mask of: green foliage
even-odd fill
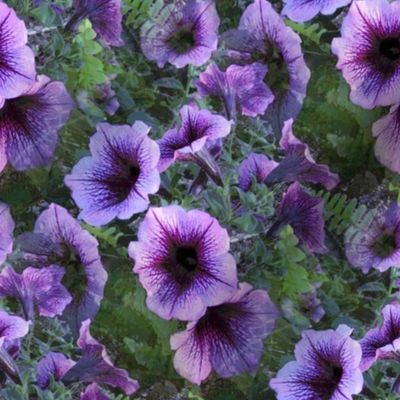
[[[124,3],[124,9],[125,21],[126,25],[132,28],[137,29],[147,21],[150,18],[158,13],[162,8],[164,4],[164,0],[126,0]]]

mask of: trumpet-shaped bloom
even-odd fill
[[[299,183],[296,182],[290,186],[280,202],[277,212],[277,220],[271,229],[274,230],[285,225],[289,224],[302,245],[306,248],[309,253],[323,253],[327,250],[324,244],[325,238],[325,233],[324,229],[325,225],[323,214],[324,199],[323,198],[311,196],[300,187]]]
[[[379,359],[389,359],[398,360],[400,353],[400,304],[389,304],[383,308],[382,312],[383,316],[383,323],[381,327],[374,328],[368,331],[360,343],[362,350],[362,356],[361,369],[364,371],[368,369]]]
[[[62,281],[74,298],[64,312],[63,317],[69,324],[73,333],[76,337],[82,322],[90,317],[94,317],[99,309],[107,279],[107,274],[102,264],[98,250],[98,243],[96,239],[80,226],[78,221],[71,216],[65,208],[52,203],[47,210],[43,211],[37,219],[33,233],[26,234],[20,239],[21,247],[25,254],[25,258],[34,265],[45,266],[51,264],[57,264],[64,267],[66,273]]]
[[[128,374],[125,370],[115,367],[107,354],[105,346],[100,343],[93,338],[90,333],[90,320],[86,320],[82,324],[78,341],[78,345],[82,352],[82,357],[63,375],[62,380],[64,384],[71,384],[76,382],[89,383],[95,383],[112,386],[123,390],[127,395],[131,395],[140,387],[136,380],[130,378]]]
[[[186,330],[173,335],[170,341],[172,349],[177,351],[174,358],[174,366],[179,374],[195,384],[200,384],[214,370],[223,378],[229,377],[253,371],[257,368],[263,352],[263,339],[272,331],[278,315],[278,311],[266,292],[262,290],[253,290],[250,284],[243,283],[237,291],[223,304],[208,308],[205,315],[198,320],[189,323]]]
[[[94,384],[89,385],[83,393],[81,393],[80,400],[109,400],[109,397],[104,394],[96,383],[92,383]]]
[[[263,81],[268,70],[268,66],[258,63],[244,66],[236,65],[231,65],[223,72],[214,64],[210,64],[205,71],[200,74],[199,79],[196,83],[198,93],[202,96],[208,95],[220,98],[224,104],[228,118],[235,118],[237,109],[239,109],[243,115],[254,117],[258,115],[263,115],[269,105],[275,99],[272,93]]]
[[[345,248],[348,261],[354,266],[361,269],[366,274],[372,267],[382,272],[386,271],[391,267],[400,267],[400,208],[398,204],[393,204],[386,208],[375,211],[372,218],[365,218],[360,225],[350,227],[345,236],[345,240],[346,244]]]
[[[96,133],[91,137],[90,146],[92,156],[81,159],[73,169],[71,174],[66,176],[65,183],[72,191],[72,197],[81,209],[80,217],[90,224],[95,225],[104,225],[116,217],[120,219],[128,219],[134,214],[146,210],[149,204],[148,195],[156,193],[160,185],[160,177],[157,167],[159,162],[160,152],[157,143],[148,137],[149,127],[141,122],[137,122],[131,127],[126,125],[120,126],[114,126],[107,123],[98,124]]]
[[[237,289],[236,262],[232,255],[228,253],[229,249],[229,237],[226,230],[221,227],[216,219],[204,212],[197,210],[186,211],[178,206],[168,206],[159,208],[150,208],[139,229],[137,242],[132,242],[129,247],[129,255],[135,261],[134,272],[138,274],[141,283],[147,291],[147,306],[161,317],[167,319],[194,320],[200,318],[205,312],[207,307],[217,305],[225,301]]]
[[[351,3],[351,0],[284,0],[285,4],[282,14],[285,15],[295,22],[303,22],[308,21],[315,17],[319,13],[326,15],[330,15],[334,13],[338,9],[342,7],[346,6]]]
[[[191,64],[198,66],[207,62],[210,58],[213,51],[217,49],[219,19],[214,0],[182,0],[184,1],[174,2],[165,6],[152,21],[148,21],[142,28],[141,37],[141,47],[144,54],[148,59],[156,62],[161,69],[168,62],[179,68],[185,67],[186,65]]]
[[[61,282],[65,272],[63,268],[55,265],[39,269],[37,268],[27,267],[21,274],[16,273],[12,267],[7,266],[0,272],[0,297],[12,297],[18,300],[23,308],[24,314],[27,319],[33,319],[35,308],[37,308],[40,315],[48,317],[53,317],[57,315],[61,315],[68,304],[71,303],[72,298]]]
[[[333,189],[339,182],[339,178],[337,174],[332,173],[327,165],[319,164],[315,161],[311,154],[308,146],[294,136],[292,128],[293,124],[292,119],[285,122],[280,142],[280,146],[285,153],[285,157],[281,161],[266,178],[265,183],[294,182],[308,182],[322,185],[328,190]]]
[[[70,30],[75,28],[83,19],[88,18],[90,21],[94,30],[102,41],[109,46],[121,46],[125,42],[121,39],[122,29],[122,23],[121,0],[74,0],[73,4],[75,8],[74,13],[67,25],[66,28]]]
[[[50,352],[44,357],[40,360],[37,366],[36,373],[37,383],[40,388],[45,389],[49,384],[52,377],[56,380],[61,380],[65,373],[75,365],[75,363],[73,360],[69,359],[62,353]]]
[[[31,49],[26,45],[28,36],[26,27],[23,21],[18,18],[14,10],[9,7],[3,1],[0,5],[0,56],[1,60],[0,69],[0,105],[3,105],[5,100],[14,98],[19,96],[33,84],[36,75],[34,55]]]
[[[252,183],[254,179],[259,183],[264,182],[267,177],[274,168],[278,166],[278,163],[270,159],[266,156],[262,154],[252,153],[246,158],[242,161],[239,167],[239,184],[240,188],[244,191],[249,191],[251,187]]]
[[[375,155],[379,162],[394,172],[400,173],[400,160],[399,156],[400,152],[400,106],[397,105],[392,107],[389,114],[375,122],[372,128],[373,134],[377,138],[375,145]]]
[[[289,362],[279,371],[276,377],[270,381],[270,386],[277,394],[277,400],[313,399],[318,400],[351,400],[352,396],[361,392],[363,384],[362,372],[359,367],[361,359],[361,346],[350,337],[352,329],[345,325],[341,325],[335,330],[329,330],[321,331],[307,330],[303,332],[301,341],[296,346],[295,351],[296,361]]]
[[[8,255],[12,252],[13,244],[13,233],[15,225],[8,206],[5,204],[0,202],[0,223],[1,227],[0,236],[0,266],[5,261]]]
[[[391,3],[386,0],[363,1],[354,0],[348,13],[343,22],[341,30],[341,37],[333,39],[332,46],[332,52],[338,56],[337,68],[341,70],[345,79],[351,87],[350,99],[356,104],[365,108],[370,109],[376,106],[385,106],[400,103],[400,2],[396,1]]]
[[[247,64],[257,62],[267,64],[269,68],[269,73],[266,81],[274,96],[274,102],[268,107],[264,118],[271,123],[276,134],[279,136],[284,122],[290,118],[295,118],[301,110],[310,76],[310,72],[305,63],[300,44],[300,38],[290,27],[286,26],[281,16],[277,13],[269,2],[265,0],[256,0],[248,6],[241,17],[238,29],[231,30],[225,33],[223,37],[230,56],[239,62]]]
[[[41,75],[33,85],[25,90],[19,97],[6,100],[0,111],[0,173],[8,162],[17,170],[25,170],[35,167],[45,165],[50,161],[54,154],[58,139],[58,131],[67,121],[73,106],[73,102],[62,82],[51,81],[48,77]]]

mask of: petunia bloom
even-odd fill
[[[265,180],[267,184],[283,182],[308,182],[322,185],[328,190],[333,189],[339,182],[339,178],[337,174],[332,173],[327,165],[319,164],[313,158],[307,145],[294,136],[293,131],[293,120],[291,119],[284,123],[280,145],[284,152],[285,156],[278,165],[270,173]]]
[[[354,266],[361,269],[366,274],[372,267],[382,272],[386,271],[391,267],[400,267],[400,232],[399,228],[400,222],[400,206],[394,202],[388,207],[373,211],[370,216],[362,220],[360,224],[355,225],[349,228],[345,236],[345,250],[348,261]]]
[[[207,110],[199,110],[195,105],[185,105],[180,111],[181,121],[180,128],[176,127],[168,130],[158,142],[160,149],[160,159],[159,168],[160,172],[164,171],[176,160],[189,161],[193,161],[200,165],[214,180],[218,182],[220,178],[220,172],[214,158],[210,153],[208,149],[219,139],[227,136],[231,129],[231,122],[221,116],[213,114]]]
[[[343,22],[341,30],[341,37],[333,39],[332,46],[332,51],[338,58],[337,68],[341,70],[344,78],[350,86],[351,90],[350,97],[355,104],[368,109],[378,106],[386,106],[400,103],[400,2],[396,1],[392,2],[385,0],[364,1],[354,0],[348,13]]]
[[[228,253],[230,244],[228,232],[220,226],[217,220],[205,212],[197,210],[186,211],[181,207],[173,205],[159,208],[150,208],[138,230],[138,242],[132,242],[129,246],[129,255],[135,262],[133,271],[139,275],[139,280],[147,292],[147,305],[150,309],[161,317],[167,319],[194,320],[200,318],[205,312],[207,307],[217,305],[223,302],[235,291],[237,286],[236,263],[232,255]]]
[[[115,367],[107,354],[105,346],[96,341],[90,334],[90,320],[86,320],[82,324],[78,341],[78,345],[82,352],[82,357],[62,376],[62,382],[67,385],[77,382],[88,383],[98,383],[104,385],[108,385],[122,390],[128,395],[133,394],[139,387],[138,382],[130,377],[125,370]]]
[[[222,377],[226,378],[248,372],[253,372],[259,364],[263,351],[263,339],[273,330],[275,322],[279,314],[275,306],[270,299],[266,291],[262,290],[253,290],[251,285],[243,282],[237,291],[223,304],[208,308],[205,315],[198,320],[189,323],[186,330],[173,335],[170,340],[172,350],[176,350],[174,365],[179,374],[195,384],[199,384],[208,377],[212,370]]]
[[[210,58],[213,51],[217,49],[218,39],[218,29],[220,21],[217,12],[214,0],[185,0],[177,2],[173,2],[163,8],[153,20],[149,21],[142,27],[141,36],[141,47],[144,54],[148,59],[156,62],[161,69],[168,62],[178,68],[182,68],[189,64],[199,66],[207,62]]]
[[[396,173],[400,173],[400,160],[399,156],[400,152],[400,106],[397,105],[392,107],[388,115],[387,115],[375,122],[372,128],[373,135],[377,137],[375,145],[375,155],[379,162],[391,170]]]
[[[74,0],[73,4],[75,9],[73,15],[67,24],[65,29],[72,30],[86,18],[90,20],[94,30],[102,41],[109,46],[122,46],[124,42],[121,38],[122,30],[122,23],[121,0]]]
[[[268,66],[258,63],[244,66],[236,65],[231,65],[223,72],[214,64],[210,64],[205,71],[200,74],[199,79],[195,84],[201,97],[208,95],[220,98],[224,105],[228,118],[235,118],[238,108],[243,115],[254,117],[258,115],[263,115],[269,105],[275,99],[272,93],[263,81],[268,70]]]
[[[72,191],[72,197],[81,209],[80,218],[93,225],[104,225],[116,217],[120,219],[127,219],[147,209],[149,204],[148,195],[156,193],[160,185],[160,178],[157,166],[159,162],[160,152],[157,143],[148,137],[149,127],[141,122],[137,122],[131,127],[127,125],[116,126],[105,123],[98,124],[96,133],[91,137],[90,148],[92,156],[83,158],[74,167],[71,174],[65,177],[65,183]]]
[[[107,274],[102,264],[98,250],[98,243],[96,239],[80,226],[78,221],[71,216],[65,208],[52,203],[47,210],[43,211],[36,221],[34,232],[25,234],[20,239],[20,244],[28,262],[34,265],[43,266],[51,264],[57,264],[64,267],[66,272],[63,283],[73,296],[73,300],[63,313],[63,317],[70,325],[73,335],[77,337],[81,322],[96,315],[103,297],[105,284],[107,280]]]
[[[285,225],[290,225],[300,242],[306,249],[310,253],[323,253],[327,250],[324,243],[325,239],[325,233],[324,229],[325,225],[323,214],[324,199],[312,196],[302,189],[300,185],[296,182],[290,186],[280,202],[277,212],[277,219],[270,229],[267,235],[271,235],[276,232]]]
[[[40,360],[37,366],[36,372],[37,382],[39,387],[43,389],[47,388],[50,382],[51,378],[53,378],[60,381],[67,371],[73,367],[76,363],[72,360],[67,358],[64,354],[55,352],[50,352],[44,357]]]
[[[14,98],[19,96],[33,84],[36,75],[34,54],[27,44],[28,35],[26,27],[23,21],[18,18],[14,10],[1,1],[0,6],[0,55],[1,59],[0,70],[0,105],[2,106],[5,100]]]
[[[12,217],[8,206],[4,203],[0,202],[0,224],[1,228],[0,235],[0,265],[3,264],[7,257],[12,251],[13,245],[13,233],[15,226],[15,224]]]
[[[363,384],[363,377],[359,366],[361,359],[361,346],[350,337],[352,329],[345,325],[341,325],[335,330],[329,330],[321,331],[307,330],[303,332],[301,341],[296,346],[295,351],[296,361],[289,362],[279,371],[276,377],[270,381],[270,386],[277,394],[277,400],[294,400],[299,399],[332,400],[341,399],[351,400],[352,396],[361,392]]]
[[[55,265],[43,268],[36,268],[28,267],[20,274],[14,271],[13,267],[7,266],[0,272],[0,297],[13,297],[19,301],[24,312],[26,319],[33,319],[36,307],[40,315],[48,317],[52,317],[62,314],[67,305],[71,303],[72,298],[61,282],[65,272],[63,268]]]
[[[256,0],[248,6],[241,17],[238,29],[229,30],[223,37],[230,56],[237,62],[248,64],[259,62],[268,65],[269,69],[266,82],[275,97],[273,103],[268,107],[264,118],[270,122],[276,134],[279,136],[284,122],[290,118],[295,118],[301,110],[306,93],[307,85],[310,78],[310,72],[305,63],[300,44],[302,40],[290,27],[286,26],[281,16],[277,13],[269,2],[265,0]]]
[[[25,170],[39,166],[45,165],[50,161],[54,154],[58,139],[58,131],[67,121],[73,106],[73,102],[62,82],[51,81],[48,77],[40,75],[35,83],[16,98],[6,100],[0,111],[0,172],[4,169],[8,161],[16,170]]]
[[[371,367],[377,360],[384,359],[388,359],[399,360],[400,354],[400,305],[398,304],[390,304],[385,306],[382,311],[383,317],[383,323],[381,327],[377,327],[369,330],[360,342],[362,350],[362,358],[361,367],[362,371],[365,371]]]
[[[278,166],[278,163],[270,159],[266,156],[262,154],[250,153],[248,157],[241,162],[238,173],[239,177],[239,184],[240,188],[244,191],[249,191],[251,187],[252,183],[254,179],[259,183],[264,182],[267,177],[274,168]]]
[[[101,391],[96,383],[93,383],[87,387],[83,393],[81,393],[80,400],[110,400],[110,398]]]
[[[284,0],[285,5],[281,13],[286,16],[292,20],[299,23],[308,21],[314,18],[319,13],[325,15],[329,15],[334,14],[337,9],[344,7],[351,3],[351,0]]]

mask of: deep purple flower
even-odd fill
[[[266,291],[260,290],[253,290],[251,285],[243,282],[237,291],[223,304],[208,308],[205,315],[198,320],[189,323],[185,331],[174,334],[170,341],[172,350],[176,350],[174,365],[179,374],[195,384],[199,384],[208,377],[212,370],[222,377],[226,378],[248,372],[253,372],[259,364],[263,351],[263,339],[273,330],[275,322],[279,315],[277,309],[270,299]]]
[[[290,27],[286,26],[281,16],[276,12],[267,0],[256,0],[248,6],[242,15],[238,29],[230,30],[224,34],[225,45],[229,50],[229,55],[234,58],[236,62],[247,63],[260,62],[268,65],[269,69],[266,83],[271,89],[275,97],[274,102],[268,107],[265,117],[271,124],[276,134],[279,136],[284,122],[290,118],[295,118],[301,110],[310,76],[310,72],[305,63],[300,45],[301,39]]]
[[[23,21],[18,18],[14,10],[9,7],[6,3],[0,2],[0,55],[1,59],[0,70],[0,105],[2,106],[5,100],[18,97],[33,84],[36,75],[34,55],[31,49],[26,45],[28,36],[26,27]]]
[[[292,20],[296,22],[303,22],[308,21],[312,19],[319,13],[325,15],[329,15],[334,14],[336,10],[349,4],[352,0],[284,0],[285,4],[282,14],[288,16]]]
[[[210,58],[213,51],[217,49],[218,39],[218,28],[220,22],[215,5],[214,0],[183,0],[166,5],[153,20],[149,21],[143,26],[141,34],[141,47],[144,54],[148,59],[156,62],[161,69],[168,62],[179,68],[185,67],[186,65],[191,64],[198,66],[207,62]]]
[[[4,101],[4,105],[0,110],[0,173],[8,162],[17,170],[24,170],[47,164],[53,156],[58,140],[57,132],[67,121],[73,106],[73,102],[62,82],[51,82],[48,77],[41,75],[34,84],[18,97]]]
[[[93,225],[104,225],[116,217],[120,219],[128,219],[134,214],[147,210],[149,203],[148,195],[156,193],[160,185],[160,178],[157,166],[160,158],[160,151],[157,143],[148,137],[149,127],[141,122],[136,122],[132,127],[127,125],[115,126],[105,123],[98,124],[96,133],[91,137],[90,148],[92,156],[83,158],[74,167],[71,174],[65,177],[65,183],[72,191],[72,197],[81,209],[80,218]]]
[[[390,3],[386,0],[362,1],[354,0],[348,14],[343,21],[340,38],[335,38],[332,43],[332,52],[338,56],[337,68],[341,69],[345,79],[351,87],[350,99],[356,104],[368,109],[378,106],[385,106],[400,103],[400,2],[396,1]]]
[[[121,389],[128,395],[133,394],[139,387],[139,383],[135,380],[130,378],[128,374],[125,370],[115,367],[107,354],[105,346],[96,341],[91,335],[89,330],[91,321],[86,319],[82,324],[78,341],[78,346],[82,351],[83,355],[72,368],[68,370],[62,378],[63,383],[68,385],[76,382],[89,383],[97,383],[107,385]]]
[[[80,226],[79,222],[70,215],[65,208],[52,203],[47,210],[43,211],[36,221],[34,232],[25,234],[20,239],[20,244],[27,260],[34,265],[45,266],[51,264],[57,264],[63,266],[66,272],[63,282],[73,296],[73,300],[64,312],[63,317],[69,324],[73,333],[76,337],[82,322],[90,317],[94,317],[99,309],[108,275],[102,265],[98,250],[98,243],[96,239]]]
[[[400,106],[397,105],[392,107],[389,114],[375,122],[372,128],[373,135],[377,138],[375,145],[375,156],[384,166],[397,173],[400,173],[400,156],[399,158],[400,150]]]
[[[75,9],[74,13],[70,20],[66,26],[66,30],[72,30],[87,17],[90,21],[94,30],[102,41],[109,46],[122,46],[124,43],[121,38],[122,30],[122,23],[121,0],[74,0],[73,4]]]
[[[0,233],[0,265],[3,264],[7,257],[12,251],[13,245],[13,233],[15,226],[13,219],[10,212],[9,206],[4,203],[0,202],[0,224],[1,228]]]
[[[286,225],[290,225],[300,242],[306,249],[310,253],[323,253],[327,250],[324,243],[325,238],[323,210],[324,202],[322,198],[312,196],[302,189],[299,183],[296,182],[289,187],[282,199],[277,210],[277,220],[271,228],[268,234],[271,235],[277,231],[282,227]]]
[[[69,359],[62,353],[50,352],[38,362],[36,373],[38,386],[43,389],[47,388],[49,384],[52,377],[56,380],[61,380],[65,373],[70,369],[76,364],[73,360]]]
[[[52,317],[62,314],[67,305],[71,303],[72,298],[61,282],[65,272],[63,268],[55,265],[43,268],[36,268],[28,267],[20,274],[14,271],[13,267],[7,266],[0,272],[0,297],[12,297],[18,300],[23,308],[24,314],[27,319],[33,319],[35,308],[37,308],[40,315],[48,317]]]
[[[81,393],[80,400],[110,400],[108,396],[106,395],[101,391],[96,383],[93,383],[87,387],[85,391]]]
[[[267,86],[263,81],[268,70],[268,66],[258,63],[253,64],[244,66],[236,65],[231,65],[223,72],[214,64],[210,64],[205,71],[200,74],[199,79],[196,83],[198,93],[202,96],[208,95],[220,98],[223,101],[228,118],[235,118],[237,109],[239,109],[243,115],[254,117],[258,115],[263,115],[270,103],[274,100],[274,96]]]
[[[296,361],[289,362],[278,372],[277,377],[270,381],[270,386],[277,394],[277,400],[303,400],[307,399],[318,400],[351,400],[352,396],[361,392],[363,384],[363,377],[359,366],[361,359],[361,347],[356,341],[350,338],[352,329],[345,325],[341,325],[335,330],[329,330],[321,331],[307,330],[303,332],[302,339],[296,346],[295,351]]]
[[[220,174],[218,166],[208,149],[215,141],[228,135],[231,128],[231,122],[221,116],[213,114],[207,110],[199,110],[195,105],[185,105],[180,111],[181,121],[180,128],[176,127],[167,131],[159,141],[160,151],[161,153],[159,167],[160,172],[165,171],[175,160],[192,161],[197,163],[206,170],[213,179],[217,181]]]
[[[252,183],[254,179],[259,183],[263,183],[269,174],[278,164],[278,163],[270,159],[266,156],[262,154],[251,153],[248,157],[242,161],[239,167],[239,184],[240,188],[244,191],[249,191],[251,187]]]
[[[377,327],[369,330],[360,342],[362,350],[362,358],[361,367],[362,371],[366,371],[368,369],[379,359],[388,359],[399,360],[400,356],[400,304],[389,304],[384,307],[382,311],[383,319],[383,323],[381,327]]]
[[[374,211],[372,215],[362,220],[360,224],[350,227],[345,236],[345,250],[348,261],[354,266],[361,269],[366,274],[372,267],[382,272],[386,271],[391,267],[400,267],[400,208],[398,204],[392,203],[389,207]]]
[[[220,304],[230,297],[237,287],[236,262],[232,255],[228,253],[230,244],[227,231],[220,226],[217,220],[205,212],[197,210],[186,211],[178,206],[171,205],[159,208],[150,208],[139,229],[137,242],[131,242],[129,249],[129,255],[135,261],[134,272],[138,274],[140,281],[147,292],[147,305],[150,309],[164,319],[196,320],[206,312],[206,307]]]
[[[308,146],[294,136],[292,128],[294,120],[290,119],[284,123],[280,145],[286,155],[279,164],[267,177],[265,181],[268,184],[284,182],[308,182],[322,185],[328,190],[333,189],[339,182],[339,178],[337,174],[332,173],[327,165],[319,164],[315,161],[311,154]]]

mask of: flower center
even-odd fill
[[[183,27],[179,30],[169,38],[168,42],[171,48],[178,54],[183,54],[193,48],[195,44],[195,38],[192,30],[187,27]]]
[[[179,247],[176,251],[176,253],[175,257],[177,266],[188,272],[192,272],[196,269],[197,265],[197,252],[194,248],[190,247]]]
[[[375,243],[372,245],[372,249],[376,256],[384,258],[389,256],[395,251],[397,247],[396,238],[393,233],[384,233],[381,237],[377,239]]]
[[[380,42],[379,49],[380,54],[392,61],[397,61],[400,57],[400,39],[398,38],[386,38],[388,39],[384,39]]]

